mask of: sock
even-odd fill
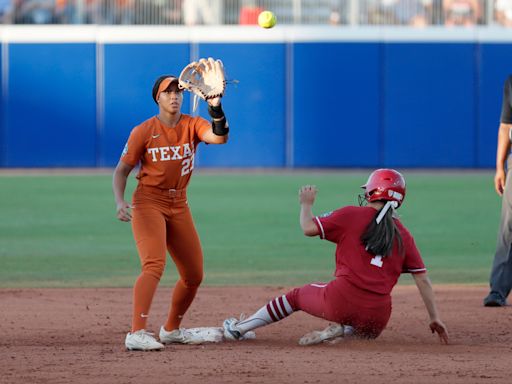
[[[283,295],[270,301],[247,319],[242,320],[236,324],[236,328],[243,334],[251,330],[276,322],[281,320],[290,315],[294,312],[285,295]]]
[[[159,280],[155,277],[149,274],[141,273],[137,279],[133,289],[133,302],[132,325],[131,331],[134,332],[142,329],[146,329],[146,323],[153,297],[155,293]]]
[[[199,285],[187,285],[184,281],[180,279],[176,284],[173,291],[172,298],[171,306],[166,324],[165,323],[164,330],[171,331],[179,328],[183,317],[186,312],[191,304],[196,294]]]

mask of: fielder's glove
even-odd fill
[[[184,68],[179,77],[179,87],[187,90],[204,100],[208,100],[223,96],[226,88],[226,82],[223,64],[221,60],[215,60],[211,57],[207,59],[202,58],[197,62],[193,62],[189,64]]]

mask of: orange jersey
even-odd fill
[[[166,189],[186,189],[194,167],[194,158],[197,146],[202,141],[201,137],[212,125],[203,118],[182,114],[178,124],[173,128],[164,125],[156,116],[147,120],[133,129],[123,151],[121,159],[124,163],[134,166],[140,162],[140,170],[137,176],[140,184]]]

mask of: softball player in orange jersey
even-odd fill
[[[127,334],[125,344],[128,350],[149,350],[162,349],[165,343],[187,343],[187,330],[179,328],[182,319],[193,300],[203,277],[203,258],[201,246],[187,202],[186,189],[194,167],[194,154],[199,143],[222,144],[227,142],[229,129],[220,102],[220,97],[208,100],[208,111],[212,118],[211,123],[200,117],[194,117],[181,113],[183,94],[175,76],[162,76],[154,83],[153,98],[159,107],[159,113],[133,129],[113,175],[113,190],[116,202],[118,219],[126,222],[131,221],[133,233],[141,262],[142,271],[135,283],[133,291],[133,308],[131,332]],[[174,288],[167,320],[160,330],[160,342],[150,333],[145,330],[154,294],[165,267],[167,250],[175,263],[180,276]],[[141,167],[137,176],[138,184],[133,196],[132,205],[124,197],[128,175],[139,162]]]

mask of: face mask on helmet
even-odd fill
[[[397,208],[401,205],[405,197],[406,191],[406,186],[404,177],[397,171],[392,169],[379,169],[371,173],[365,185],[361,187],[365,189],[364,198],[367,202],[380,201],[393,201],[397,203]]]

